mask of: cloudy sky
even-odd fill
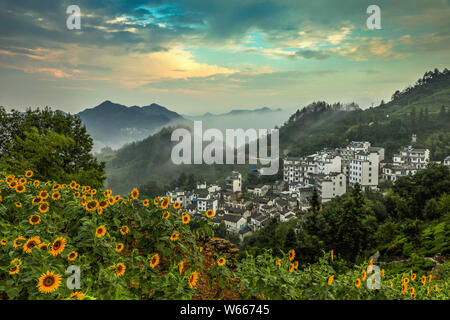
[[[344,0],[207,0],[164,1],[62,0],[1,0],[0,8],[0,105],[21,110],[29,106],[49,106],[71,112],[76,112],[108,100],[128,105],[146,105],[156,102],[182,114],[197,114],[205,112],[222,113],[233,109],[267,107],[288,109],[300,107],[316,100],[349,102],[354,101],[365,107],[390,97],[393,92],[412,83],[428,69],[450,67],[450,2],[446,0],[388,0],[384,1]],[[376,3],[381,9],[381,30],[370,30],[366,27],[367,7]],[[68,30],[66,9],[73,3],[81,8],[81,30]]]

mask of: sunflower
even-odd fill
[[[402,281],[403,283],[408,284],[410,282],[409,278],[404,278]]]
[[[417,275],[416,273],[411,273],[411,280],[414,281]]]
[[[155,204],[153,205],[158,205],[159,203],[158,199],[156,197],[153,202]]]
[[[48,244],[46,243],[42,243],[39,245],[39,249],[43,250],[47,250],[48,248]]]
[[[108,205],[108,201],[104,199],[102,200],[100,200],[98,204],[100,208],[105,209]]]
[[[415,294],[415,290],[412,286],[409,291],[410,295],[413,297],[417,296]]]
[[[421,279],[421,281],[424,287],[426,285],[427,279],[425,275],[423,275]]]
[[[123,263],[118,263],[115,267],[115,272],[117,276],[121,276],[125,273],[126,267]]]
[[[366,270],[363,270],[362,273],[361,277],[362,281],[366,281],[365,280],[367,276]]]
[[[20,268],[19,265],[16,265],[12,266],[9,270],[9,274],[12,275],[16,274],[20,272]]]
[[[51,246],[50,250],[50,254],[54,256],[56,256],[60,254],[64,251],[67,240],[66,239],[62,237],[58,237],[53,243]]]
[[[21,259],[19,258],[15,258],[11,261],[11,265],[21,265],[22,263]]]
[[[328,285],[331,285],[334,279],[334,275],[333,275],[329,277],[328,281]]]
[[[96,236],[99,238],[103,237],[106,233],[106,228],[102,225],[103,226],[99,226],[96,230]]]
[[[289,272],[293,272],[295,268],[295,265],[291,263],[289,266]]]
[[[334,258],[334,252],[335,251],[331,250],[331,259],[333,262]]]
[[[170,215],[171,214],[167,211],[166,210],[163,214],[163,218],[168,219],[169,219]]]
[[[55,274],[53,271],[51,272],[47,270],[47,272],[42,274],[38,281],[38,285],[37,286],[40,292],[45,293],[50,293],[56,290],[60,286],[61,282],[61,278],[62,276],[58,274]]]
[[[58,184],[56,184],[52,186],[52,191],[56,191],[60,189],[62,187]]]
[[[161,208],[165,210],[169,206],[170,202],[170,198],[168,197],[166,197],[166,199],[165,197],[161,203]]]
[[[33,183],[33,185],[35,188],[39,187],[40,183],[40,181],[39,180],[35,180]]]
[[[182,218],[182,223],[184,224],[188,224],[190,220],[190,216],[187,214],[185,214]]]
[[[79,185],[81,184],[76,184],[74,187],[75,190],[79,190],[81,186]]]
[[[179,273],[182,274],[184,266],[184,261],[181,261],[179,265]]]
[[[23,249],[26,253],[31,253],[33,248],[40,244],[41,242],[41,241],[39,237],[40,236],[36,236],[31,238],[24,244]]]
[[[182,204],[178,201],[177,201],[173,204],[173,208],[175,209],[179,209],[181,205]]]
[[[402,283],[401,288],[401,292],[402,294],[406,293],[407,289],[407,284],[406,283]]]
[[[91,211],[95,210],[98,206],[99,204],[97,200],[89,200],[85,205],[85,207],[87,211]]]
[[[150,201],[148,199],[144,199],[146,200],[143,200],[143,206],[147,207],[148,205],[149,207]]]
[[[129,231],[129,230],[128,226],[125,225],[121,227],[120,232],[122,235],[126,235]]]
[[[177,232],[173,232],[170,238],[172,242],[173,241],[176,241],[178,239],[179,235]]]
[[[59,200],[61,198],[61,194],[59,192],[56,192],[52,193],[52,199],[55,200]]]
[[[0,241],[0,245],[3,246],[5,246],[7,244],[7,240],[4,238]]]
[[[25,185],[27,183],[27,179],[25,178],[20,178],[18,182],[19,185]]]
[[[26,189],[27,188],[23,185],[19,185],[21,184],[17,185],[15,188],[15,191],[18,193],[23,193]]]
[[[158,253],[154,254],[150,261],[150,265],[153,269],[154,268],[159,264],[160,259],[158,254],[156,254]]]
[[[275,263],[278,268],[282,267],[281,266],[281,260],[279,259],[277,259]]]
[[[69,296],[69,299],[77,299],[79,300],[83,298],[84,297],[84,293],[78,291],[73,293]]]
[[[124,249],[124,245],[121,243],[120,243],[116,245],[115,251],[120,252]]]
[[[47,199],[49,195],[48,191],[44,190],[40,192],[39,196],[43,199]]]
[[[137,200],[139,196],[139,192],[137,188],[134,188],[131,193],[131,195],[130,193],[131,199],[136,200]]]
[[[10,183],[9,184],[10,189],[15,189],[18,184],[17,181],[13,181]]]
[[[393,287],[393,283],[392,280],[389,284],[390,287]]]
[[[431,282],[433,276],[432,275],[431,273],[429,276],[429,282]]]
[[[39,212],[44,213],[48,212],[49,210],[49,206],[47,202],[41,202],[38,208]]]
[[[16,248],[22,245],[23,243],[19,240],[27,240],[24,237],[20,236],[15,239],[13,244],[14,248]]]
[[[212,218],[215,214],[215,213],[212,209],[208,209],[210,210],[207,210],[205,214],[207,216],[205,217]]]
[[[35,214],[35,215],[30,216],[29,221],[30,224],[33,225],[39,224],[41,222],[41,218],[40,216]]]
[[[294,268],[297,269],[298,269],[299,262],[297,261],[295,261]]]
[[[222,257],[217,261],[217,263],[219,266],[223,266],[226,262],[226,259]]]
[[[33,171],[29,170],[25,172],[25,176],[28,178],[31,178],[33,175]]]
[[[3,198],[0,194],[0,202],[2,202]]]
[[[435,285],[434,288],[437,293],[439,293],[439,289],[437,285]]]
[[[383,268],[380,273],[381,277],[384,277],[385,271]]]
[[[103,193],[106,198],[109,198],[112,194],[112,190],[108,189],[103,192],[105,193]]]
[[[72,251],[67,255],[67,259],[70,261],[74,261],[78,256],[78,253],[74,251]]]
[[[191,288],[195,287],[197,283],[198,279],[198,277],[199,277],[197,272],[195,272],[197,271],[193,272],[189,278],[188,282],[190,287]]]
[[[109,199],[108,197],[108,201],[109,205],[114,205],[115,201],[115,198],[114,197],[110,197]]]
[[[39,196],[35,196],[37,197],[33,198],[32,203],[35,204],[33,203],[38,203],[42,202],[43,199]]]
[[[295,257],[295,251],[292,249],[291,249],[288,254],[289,256],[289,260],[292,261]]]
[[[22,204],[20,202],[16,202],[15,205],[17,208],[22,208]]]
[[[359,288],[361,284],[361,280],[358,278],[357,278],[354,284],[355,284],[355,287]]]

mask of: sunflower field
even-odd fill
[[[409,274],[389,274],[381,269],[379,289],[368,289],[366,284],[371,276],[365,271],[372,266],[372,260],[351,269],[343,268],[343,262],[332,252],[325,253],[319,261],[310,265],[299,265],[294,250],[290,250],[282,257],[274,257],[269,250],[255,257],[248,255],[239,261],[229,261],[224,257],[203,249],[199,239],[213,236],[209,219],[214,216],[214,211],[208,210],[195,230],[191,231],[189,214],[181,211],[179,202],[171,203],[169,198],[141,199],[136,188],[127,196],[113,195],[111,190],[97,190],[89,186],[82,186],[73,180],[68,185],[34,180],[32,171],[27,171],[21,177],[5,173],[0,174],[0,299],[203,299],[220,298],[247,299],[449,299],[448,287],[449,267],[444,264],[442,275],[435,277],[425,274],[416,274],[413,269]],[[209,294],[214,288],[214,295]]]

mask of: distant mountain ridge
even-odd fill
[[[126,106],[107,100],[95,107],[86,109],[77,114],[86,126],[88,132],[93,138],[98,148],[104,146],[119,147],[126,143],[143,139],[155,133],[165,126],[171,123],[184,121],[184,118],[176,112],[168,110],[167,108],[155,103],[145,106]]]
[[[191,115],[184,115],[185,118],[201,118],[220,117],[238,115],[248,114],[255,113],[262,113],[277,112],[281,112],[282,108],[272,109],[268,107],[260,107],[262,108],[254,109],[234,109],[226,113],[214,114],[210,112],[207,112],[202,115],[195,116]]]

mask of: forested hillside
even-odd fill
[[[442,71],[427,72],[414,86],[394,93],[390,102],[386,103],[382,102],[379,106],[363,110],[355,104],[328,103],[321,101],[313,103],[299,110],[290,117],[280,129],[280,155],[287,154],[291,156],[309,155],[325,147],[332,148],[345,146],[352,140],[369,140],[373,145],[384,147],[386,151],[386,159],[388,159],[403,146],[411,144],[411,137],[414,132],[418,139],[414,146],[418,148],[430,148],[432,160],[441,161],[450,154],[450,101],[449,97],[450,87],[450,72],[446,69]],[[170,158],[171,146],[170,137],[172,128],[167,128],[143,141],[136,142],[108,154],[99,154],[100,158],[107,161],[108,186],[118,192],[123,192],[134,185],[155,184],[162,186],[174,180],[182,173],[195,175],[212,182],[225,178],[232,169],[240,171],[246,176],[251,166],[201,165],[173,165]]]

